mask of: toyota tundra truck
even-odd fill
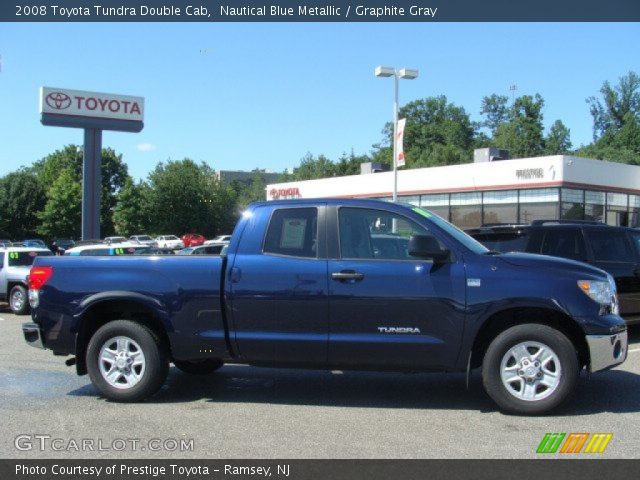
[[[577,261],[524,253],[501,254],[488,249],[435,214],[412,205],[360,199],[310,199],[252,203],[237,224],[225,256],[37,257],[29,275],[29,297],[33,320],[22,327],[28,344],[72,357],[66,360],[80,375],[87,374],[101,395],[115,401],[140,401],[154,394],[164,383],[171,363],[186,373],[210,374],[227,362],[271,367],[412,372],[439,371],[468,373],[481,367],[484,389],[502,410],[519,414],[539,414],[557,407],[570,397],[582,369],[595,372],[621,364],[627,357],[627,329],[619,314],[614,280],[606,272]]]

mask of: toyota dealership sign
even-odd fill
[[[140,97],[65,89],[60,88],[40,87],[40,114],[47,114],[110,119],[135,121],[142,122],[144,115],[144,98]]]

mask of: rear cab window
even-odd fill
[[[312,258],[317,258],[318,218],[318,208],[313,207],[309,208],[284,208],[275,210],[271,217],[265,237],[263,248],[263,253],[295,257]]]

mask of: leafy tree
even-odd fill
[[[244,210],[252,202],[265,200],[266,184],[259,172],[255,172],[251,180],[248,184],[240,182],[234,182],[232,187],[236,194],[236,205],[239,210]]]
[[[544,105],[544,99],[537,93],[534,97],[527,95],[518,97],[509,111],[509,121],[498,126],[495,133],[492,143],[497,147],[509,150],[512,157],[518,158],[540,156],[544,151],[543,122],[542,109]]]
[[[150,188],[143,180],[136,184],[131,178],[127,178],[123,186],[118,193],[116,197],[116,205],[113,212],[113,220],[115,231],[118,235],[128,236],[136,234],[148,233],[151,225],[151,217],[149,209],[149,204]]]
[[[335,166],[331,160],[321,154],[316,158],[308,152],[302,159],[299,166],[294,168],[291,176],[291,180],[306,180],[331,177],[335,175]]]
[[[49,238],[61,237],[72,238],[80,238],[81,228],[81,186],[75,177],[73,172],[68,169],[64,169],[55,180],[47,192],[46,196],[47,200],[43,211],[37,215],[41,223],[38,228],[38,232],[42,235]]]
[[[631,70],[626,76],[620,77],[617,85],[612,87],[608,81],[604,82],[600,90],[602,98],[590,97],[587,100],[593,120],[593,127],[594,141],[608,133],[613,134],[622,129],[628,119],[634,118],[636,122],[640,122],[640,76]],[[632,116],[627,117],[628,113]]]
[[[464,108],[448,102],[446,96],[437,96],[411,102],[401,108],[399,112],[399,118],[406,118],[406,123],[404,135],[404,147],[406,163],[408,168],[470,162],[476,126],[470,119]],[[382,146],[374,146],[373,160],[391,165],[393,127],[392,123],[388,123],[383,131],[386,138],[386,144]]]
[[[102,177],[101,204],[101,231],[103,236],[113,235],[114,231],[112,216],[116,203],[116,195],[128,177],[128,167],[122,160],[122,155],[118,154],[111,148],[103,148],[102,153],[101,173]],[[37,177],[41,185],[47,188],[52,185],[61,173],[65,171],[70,172],[75,181],[81,184],[82,178],[83,150],[77,145],[67,145],[62,149],[55,152],[34,163],[31,169]]]
[[[549,155],[566,154],[571,150],[570,131],[562,122],[561,120],[556,120],[550,129],[549,133],[544,141],[545,147],[545,153]]]
[[[480,126],[487,127],[494,136],[499,126],[505,123],[509,120],[508,96],[493,94],[492,95],[483,97],[480,114],[485,116],[485,119]]]
[[[161,234],[182,234],[186,232],[196,232],[211,236],[228,227],[231,218],[235,218],[236,211],[234,207],[235,195],[230,187],[220,185],[211,168],[203,163],[198,164],[188,158],[180,161],[170,161],[158,164],[154,171],[150,173],[148,181],[150,187],[149,200],[149,207],[152,213],[152,229]]]
[[[37,213],[45,206],[45,195],[44,190],[34,174],[26,169],[22,169],[0,178],[0,230],[14,240],[22,240],[36,235],[38,223]]]

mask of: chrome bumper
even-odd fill
[[[617,334],[605,335],[587,335],[586,340],[589,348],[590,356],[590,371],[595,372],[620,364],[626,359],[628,347],[628,335],[626,330]]]
[[[31,346],[36,348],[45,349],[44,344],[42,338],[41,330],[39,325],[35,323],[24,323],[22,326],[23,334],[26,342]]]

